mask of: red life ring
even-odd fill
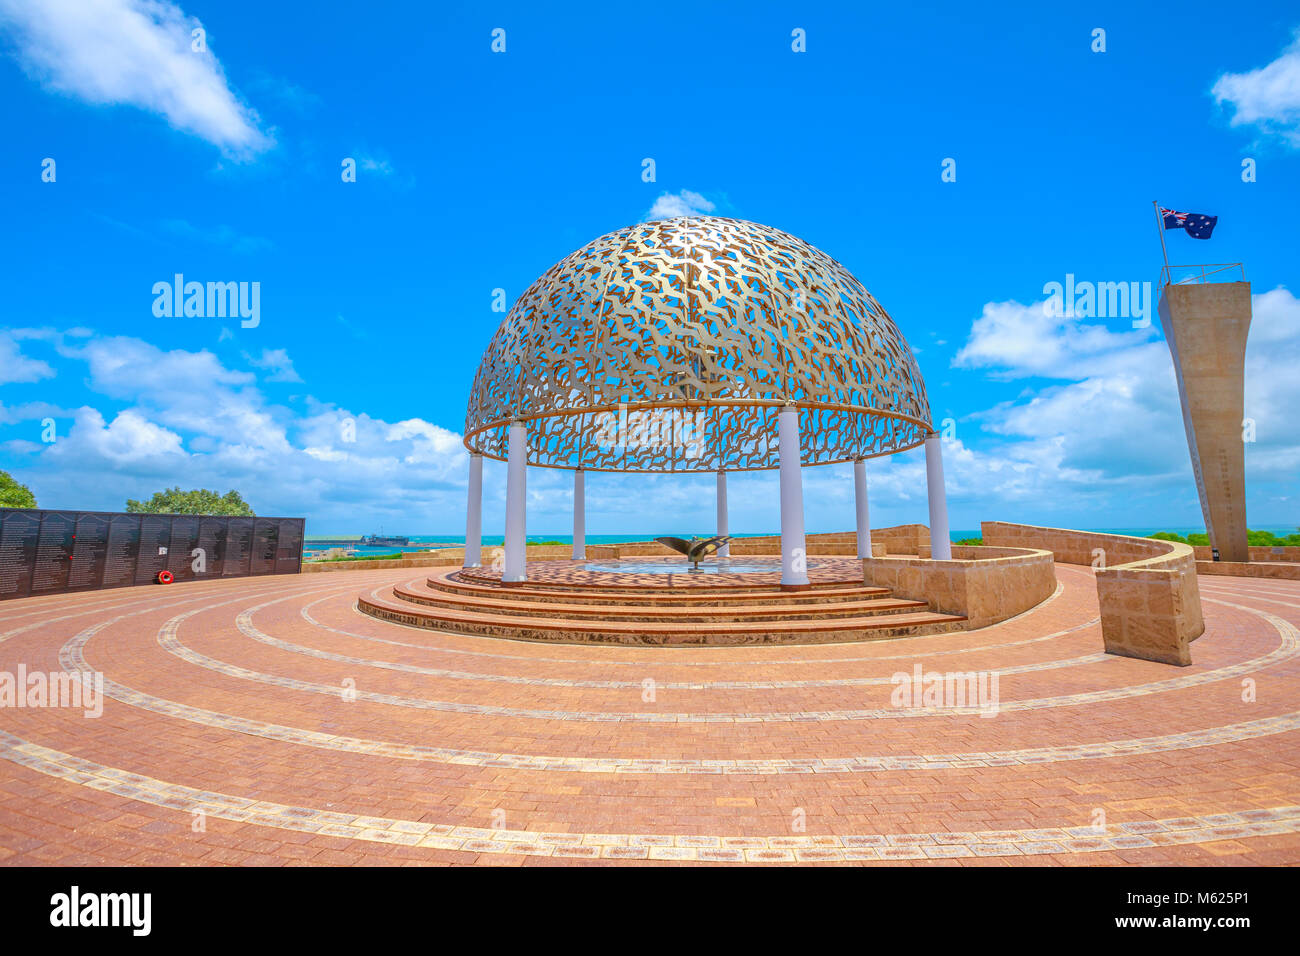
[[[173,582],[174,578],[173,573],[167,570],[163,570],[157,573],[157,582],[161,584],[169,584]]]

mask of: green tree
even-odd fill
[[[156,493],[147,503],[128,498],[125,510],[130,513],[222,515],[227,516],[256,516],[254,512],[237,491],[232,490],[223,496],[214,490],[198,489],[186,491],[177,487]]]
[[[1261,547],[1300,546],[1300,533],[1288,535],[1284,537],[1265,531],[1247,530],[1248,546]],[[1209,542],[1208,534],[1202,533],[1191,533],[1184,537],[1172,532],[1159,532],[1148,536],[1152,538],[1186,543],[1196,546],[1208,546]]]
[[[20,483],[7,472],[0,470],[0,507],[17,508],[37,508],[36,498],[28,487]]]

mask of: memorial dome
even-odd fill
[[[465,447],[492,458],[506,458],[506,428],[512,420],[525,423],[529,465],[625,472],[689,472],[777,468],[777,413],[786,404],[798,407],[802,464],[820,464],[877,456],[918,446],[932,429],[925,387],[912,352],[890,315],[842,264],[795,236],[761,224],[720,217],[688,217],[641,223],[601,236],[552,266],[517,298],[482,357],[468,402]]]

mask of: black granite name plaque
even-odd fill
[[[242,518],[219,516],[133,514],[0,508],[0,600],[45,594],[156,583],[161,571],[168,571],[175,581],[300,572],[305,523],[301,518]]]
[[[272,519],[257,518],[254,523],[251,574],[256,575],[274,573],[276,569],[276,562],[279,532],[279,522]]]
[[[195,570],[199,563],[198,544],[200,521],[199,516],[175,516],[172,520],[172,525],[167,567],[172,573],[176,581],[192,580],[200,576]]]
[[[105,569],[102,581],[102,587],[118,587],[131,585],[134,579],[140,544],[140,521],[137,515],[120,514],[109,517],[109,531]]]
[[[38,539],[32,578],[31,594],[42,594],[67,590],[68,586],[75,538],[76,513],[47,511],[43,515]]]
[[[251,573],[250,566],[253,544],[254,519],[248,518],[234,518],[228,520],[226,538],[226,555],[222,572],[224,576],[243,576]]]
[[[110,516],[101,514],[81,513],[75,519],[75,532],[68,583],[69,590],[94,589],[101,587],[106,564]]]
[[[170,549],[172,515],[141,515],[140,539],[135,578],[135,584],[155,583],[159,572],[167,569]]]
[[[0,511],[0,599],[24,597],[30,594],[32,574],[34,566],[41,519],[40,511]]]

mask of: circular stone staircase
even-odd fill
[[[394,623],[465,635],[543,642],[673,646],[712,646],[830,643],[886,639],[958,630],[965,617],[932,611],[925,602],[894,597],[887,588],[869,586],[850,577],[859,561],[826,562],[806,590],[782,590],[777,574],[718,575],[709,580],[687,574],[645,575],[592,572],[567,562],[546,562],[553,567],[533,581],[506,584],[490,569],[436,569],[426,581],[386,586],[358,596],[357,608],[365,614]]]

